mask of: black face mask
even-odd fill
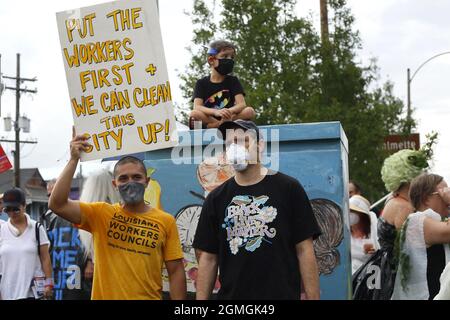
[[[224,76],[230,74],[233,70],[234,65],[234,61],[233,59],[229,59],[225,58],[223,59],[218,59],[219,63],[219,64],[215,69],[217,72]]]

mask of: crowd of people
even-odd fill
[[[370,203],[361,195],[361,187],[350,181],[349,190],[351,240],[353,299],[360,300],[426,300],[450,298],[448,290],[448,272],[444,272],[450,260],[450,226],[447,221],[450,211],[450,191],[443,177],[427,172],[428,165],[425,150],[416,151],[410,150],[401,150],[386,159],[382,168],[381,175],[387,189],[390,193],[378,218],[370,210]],[[355,214],[359,214],[359,218],[355,218]]]
[[[1,270],[0,293],[2,299],[38,299],[55,297],[56,282],[64,281],[59,297],[63,299],[83,299],[90,290],[90,299],[134,299],[162,299],[162,265],[168,271],[171,299],[186,299],[186,283],[182,249],[174,217],[152,206],[144,200],[144,192],[149,181],[144,163],[138,158],[126,155],[116,163],[110,181],[111,192],[100,193],[97,199],[88,198],[88,202],[69,199],[70,186],[81,154],[87,146],[86,137],[78,135],[71,141],[71,158],[56,182],[49,182],[49,210],[43,217],[44,226],[30,218],[25,212],[25,194],[19,188],[5,192],[4,203],[9,219],[1,228],[0,243]],[[205,200],[193,245],[198,258],[197,299],[210,299],[219,268],[221,286],[218,299],[299,299],[303,290],[305,299],[316,299],[320,298],[318,269],[312,241],[321,233],[308,198],[299,181],[279,172],[272,172],[262,166],[261,159],[264,146],[258,127],[251,121],[237,120],[223,123],[219,128],[219,136],[224,137],[228,159],[236,171],[235,176],[211,192]],[[61,250],[70,245],[74,255],[65,254],[62,262]],[[275,275],[267,278],[266,268],[270,268]],[[86,182],[81,198],[86,190],[93,192]],[[89,232],[92,236],[82,236],[82,230]],[[19,231],[12,234],[12,225]],[[117,194],[121,200],[114,204]],[[36,291],[29,283],[35,283]],[[96,185],[95,190],[99,191],[101,187]]]
[[[69,198],[71,183],[81,155],[90,148],[87,137],[74,133],[70,146],[70,159],[60,176],[48,184],[49,210],[36,222],[26,212],[26,194],[16,187],[3,194],[3,211],[9,218],[7,222],[0,221],[0,299],[162,299],[162,266],[168,273],[171,300],[186,299],[186,280],[182,251],[175,218],[143,198],[149,179],[144,163],[134,156],[125,156],[115,164],[113,173],[104,170],[93,175],[86,181],[79,201]],[[218,272],[221,285],[218,299],[298,299],[302,296],[307,299],[320,299],[319,272],[313,242],[322,233],[305,190],[299,181],[280,172],[272,172],[261,164],[264,145],[259,129],[251,120],[255,117],[255,110],[245,103],[245,92],[237,77],[231,75],[237,48],[228,41],[214,41],[208,50],[207,59],[211,71],[210,75],[197,81],[193,98],[194,108],[190,116],[190,127],[217,128],[218,136],[224,140],[227,159],[237,174],[208,194],[203,206],[193,243],[199,265],[196,286],[196,299],[210,299]],[[386,159],[380,174],[390,194],[379,216],[373,212],[358,183],[350,180],[348,220],[350,224],[351,242],[353,298],[375,300],[402,299],[450,299],[450,247],[450,226],[446,219],[449,214],[450,190],[441,176],[425,172],[428,166],[423,151],[402,150]]]

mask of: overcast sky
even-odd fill
[[[16,53],[21,53],[21,77],[38,77],[38,83],[27,84],[29,88],[38,87],[38,95],[23,95],[21,101],[21,113],[31,118],[31,134],[22,134],[22,139],[37,139],[39,144],[22,146],[22,167],[39,167],[46,180],[56,176],[68,159],[68,145],[71,135],[71,127],[73,122],[56,24],[55,12],[107,2],[95,0],[73,0],[69,1],[55,0],[0,0],[0,50],[3,74],[15,77],[16,63]],[[450,50],[450,24],[448,20],[450,0],[348,0],[349,5],[356,18],[356,27],[360,32],[364,47],[357,58],[366,65],[370,58],[377,58],[382,82],[389,80],[394,81],[396,95],[406,102],[406,68],[411,68],[413,72],[425,61],[436,54]],[[450,94],[448,89],[450,77],[450,55],[445,55],[428,63],[417,75],[412,84],[412,101],[422,140],[425,141],[424,134],[434,130],[439,132],[440,140],[435,150],[435,163],[433,171],[442,175],[450,182],[450,126],[448,122],[450,118]],[[190,59],[186,49],[192,37],[192,28],[189,18],[182,13],[191,8],[192,0],[160,0],[160,16],[163,39],[174,101],[179,104],[188,103],[182,100],[177,74],[184,69]],[[298,5],[298,14],[304,16],[312,12],[317,22],[319,15],[319,0],[299,0]],[[2,117],[15,114],[15,92],[7,91],[2,97]],[[6,133],[0,123],[0,136],[13,139],[13,133]],[[4,148],[13,160],[10,151],[14,149],[13,144],[3,143]],[[83,169],[92,170],[98,164],[86,164]],[[13,82],[7,81],[8,85],[14,86]]]

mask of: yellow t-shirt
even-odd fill
[[[125,211],[120,204],[111,205],[106,203],[80,203],[81,215],[81,223],[78,227],[92,233],[94,241],[94,276],[91,299],[96,300],[122,300],[161,299],[162,283],[161,270],[164,262],[184,258],[174,217],[169,214],[154,208],[144,214],[137,214]]]

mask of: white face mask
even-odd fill
[[[227,148],[226,155],[227,159],[230,164],[232,164],[233,168],[237,171],[239,172],[243,171],[248,167],[249,153],[245,147],[234,143],[233,143]]]
[[[360,220],[360,219],[359,215],[353,212],[350,212],[349,219],[350,225],[354,225],[357,224]]]

